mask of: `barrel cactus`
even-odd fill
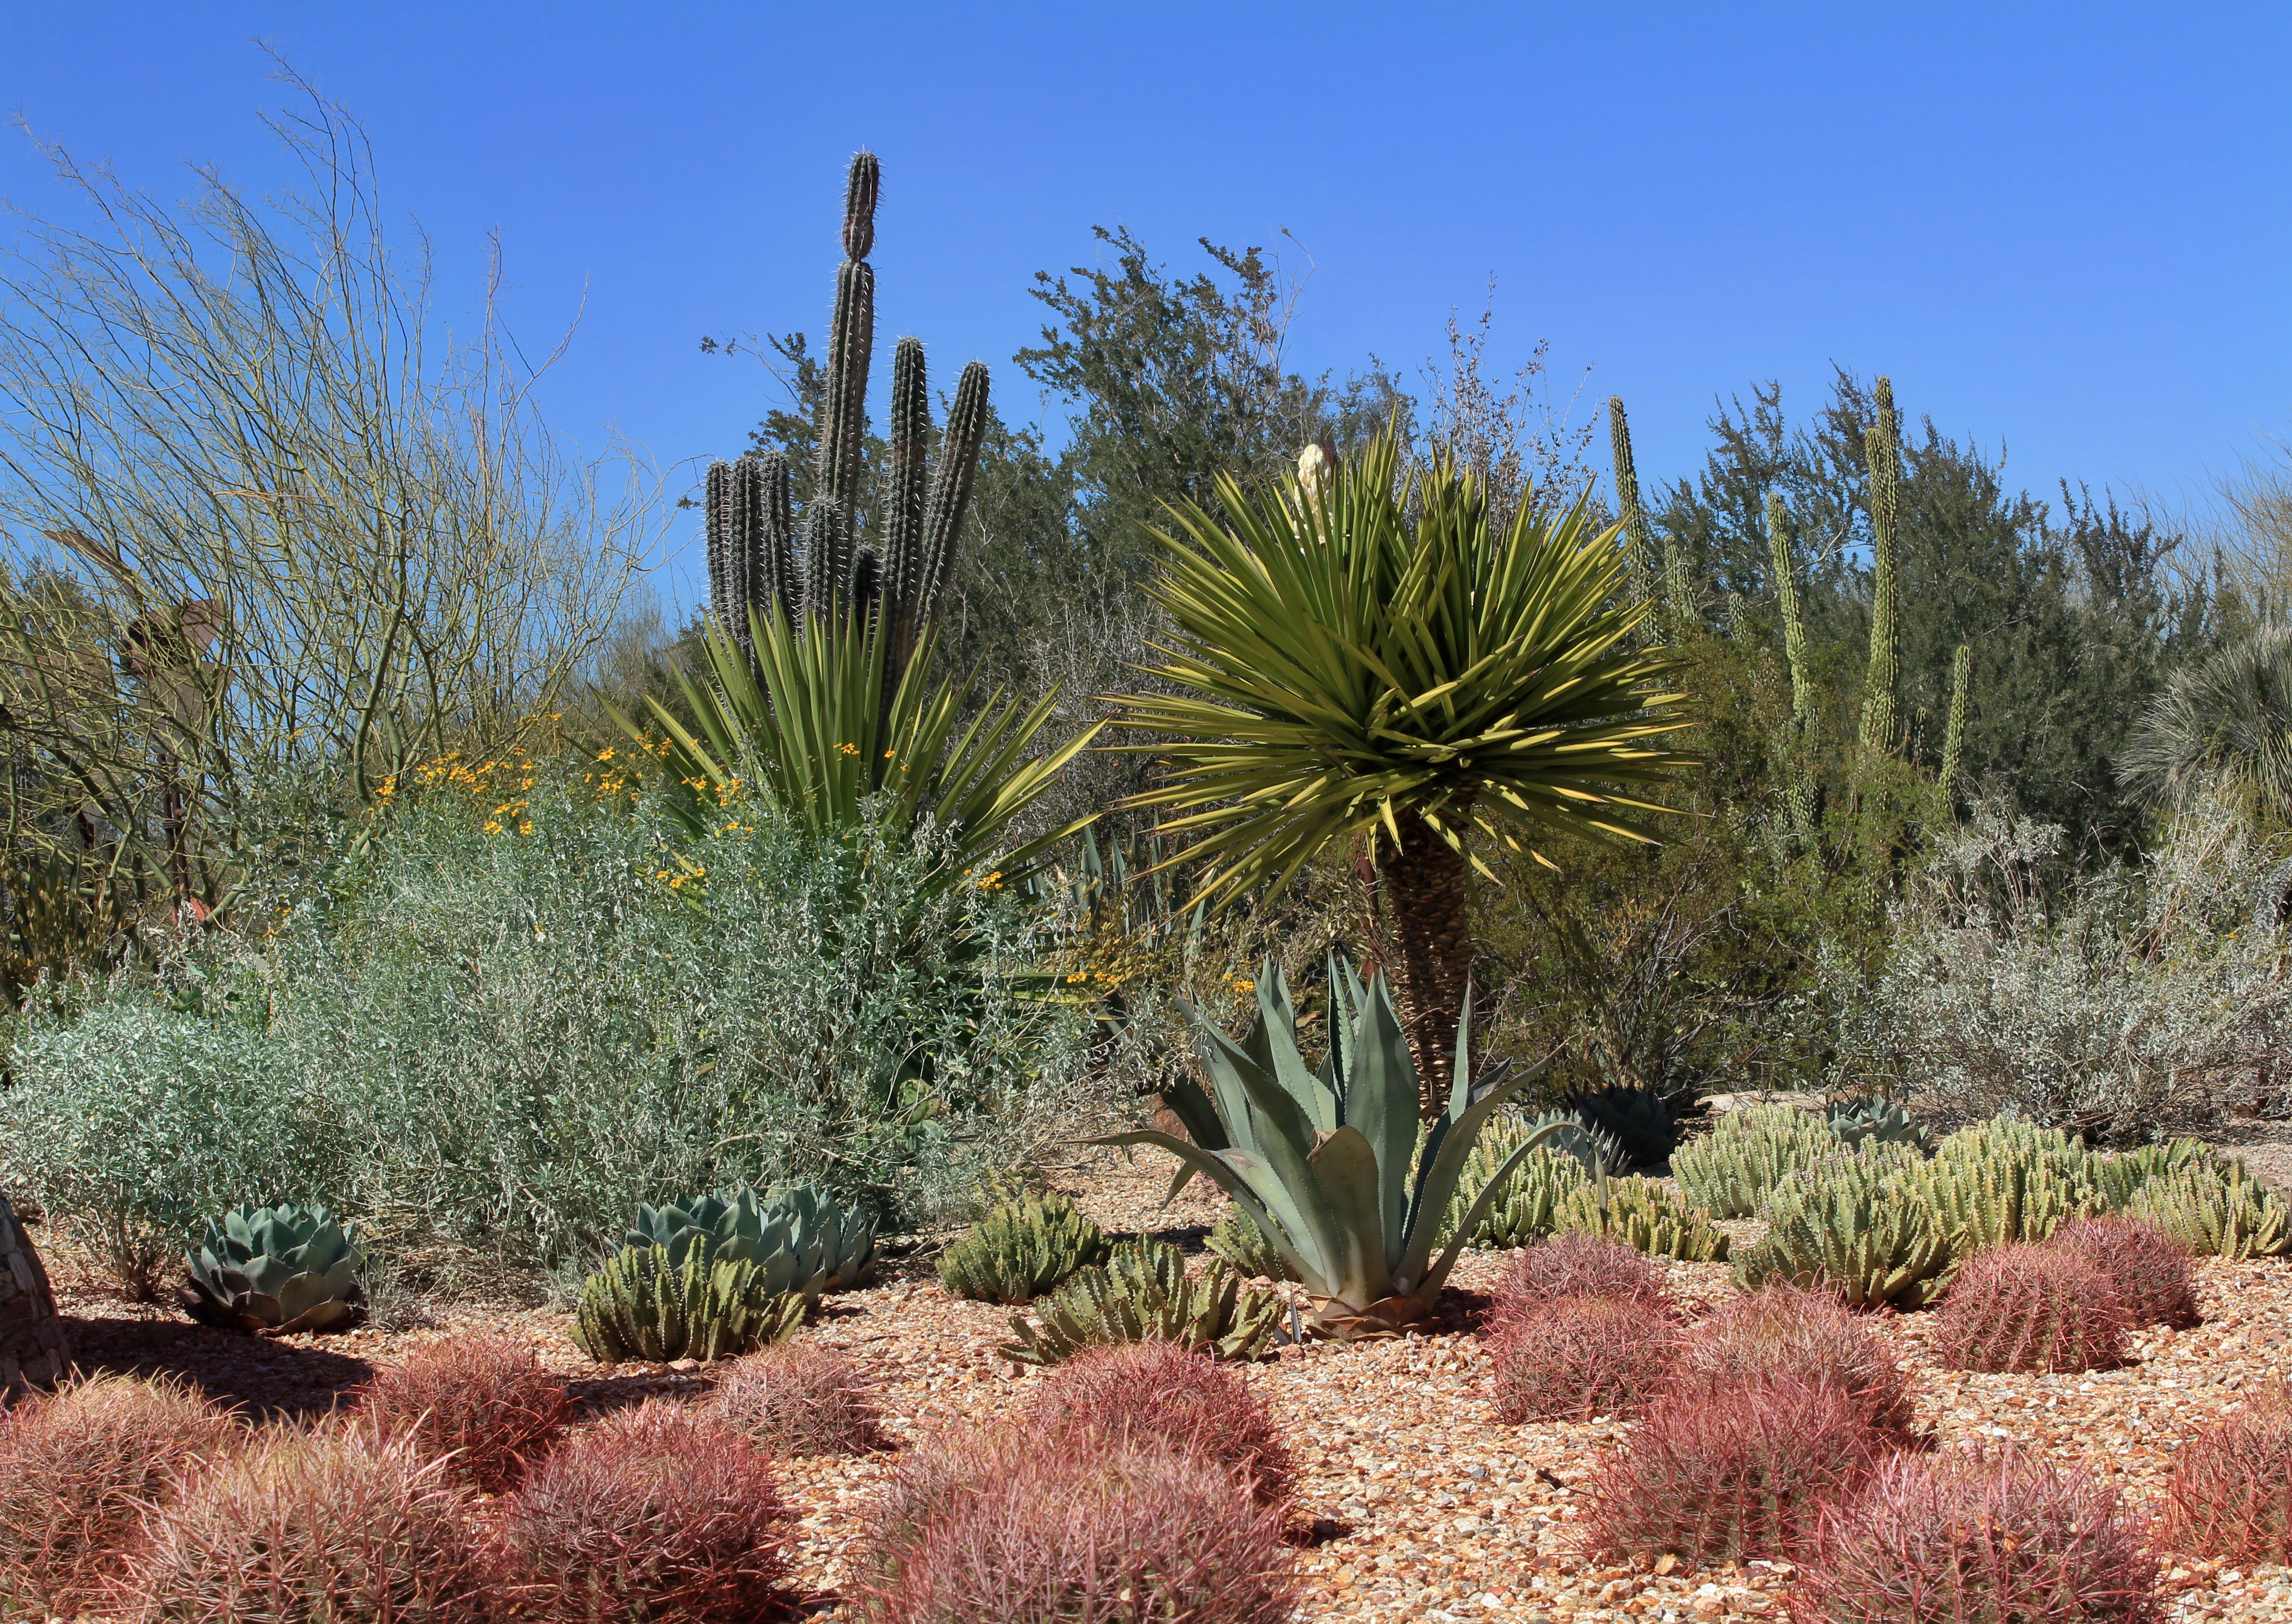
[[[354,1225],[341,1224],[323,1206],[256,1207],[247,1203],[207,1224],[204,1246],[186,1257],[190,1280],[179,1296],[187,1311],[205,1323],[275,1335],[343,1328],[363,1313],[363,1293],[358,1273],[366,1259]]]

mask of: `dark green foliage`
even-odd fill
[[[627,1246],[585,1281],[573,1338],[591,1357],[604,1362],[634,1360],[660,1362],[689,1357],[704,1361],[737,1356],[787,1337],[800,1325],[811,1304],[802,1293],[775,1291],[759,1264],[751,1259],[713,1258],[705,1247],[689,1247],[681,1264],[674,1263],[666,1246]]]
[[[1625,1159],[1621,1168],[1650,1168],[1667,1161],[1678,1140],[1679,1126],[1661,1093],[1646,1087],[1611,1087],[1594,1090],[1578,1090],[1562,1100],[1563,1110],[1620,1147]]]
[[[1006,1204],[989,1213],[943,1253],[937,1266],[940,1280],[950,1294],[975,1300],[1021,1305],[1051,1290],[1079,1271],[1106,1258],[1110,1243],[1102,1230],[1077,1210],[1069,1197],[1055,1193]]]
[[[1198,1277],[1187,1273],[1183,1255],[1173,1245],[1142,1239],[1116,1247],[1104,1266],[1085,1269],[1037,1309],[1039,1326],[1014,1314],[1012,1323],[1018,1340],[997,1350],[1015,1363],[1042,1366],[1060,1363],[1085,1348],[1119,1342],[1163,1341],[1232,1359],[1255,1359],[1271,1351],[1281,1326],[1283,1304],[1272,1291],[1244,1284],[1241,1276],[1222,1260],[1214,1260]]]

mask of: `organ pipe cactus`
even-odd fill
[[[186,1257],[190,1279],[180,1297],[188,1312],[206,1323],[274,1335],[337,1329],[362,1313],[362,1289],[357,1273],[365,1261],[354,1225],[340,1224],[323,1206],[240,1207],[207,1224],[204,1246]]]
[[[1283,1256],[1314,1303],[1314,1329],[1338,1337],[1392,1330],[1427,1317],[1475,1224],[1513,1164],[1563,1129],[1554,1123],[1527,1136],[1454,1224],[1455,1240],[1435,1254],[1465,1161],[1490,1115],[1541,1072],[1541,1067],[1495,1082],[1474,1098],[1467,1020],[1460,1018],[1446,1108],[1420,1130],[1416,1067],[1382,975],[1362,984],[1344,960],[1330,964],[1329,1054],[1318,1071],[1306,1066],[1297,1045],[1295,1012],[1279,966],[1269,958],[1256,977],[1257,1016],[1239,1042],[1188,1006],[1226,1145],[1212,1150],[1156,1129],[1120,1133],[1094,1143],[1155,1145],[1180,1159],[1173,1196],[1198,1173],[1218,1184]]]

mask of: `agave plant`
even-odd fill
[[[1215,1150],[1155,1129],[1106,1135],[1094,1143],[1155,1145],[1181,1159],[1172,1196],[1198,1172],[1219,1184],[1279,1253],[1315,1304],[1315,1329],[1336,1337],[1389,1331],[1426,1317],[1484,1208],[1516,1163],[1570,1126],[1555,1122],[1525,1135],[1474,1200],[1456,1216],[1450,1242],[1434,1256],[1465,1160],[1489,1117],[1541,1071],[1541,1067],[1496,1082],[1473,1097],[1466,1021],[1460,1021],[1448,1108],[1425,1128],[1416,1109],[1419,1080],[1382,975],[1364,985],[1342,958],[1330,964],[1329,1053],[1318,1071],[1307,1066],[1297,1045],[1295,1012],[1280,967],[1269,958],[1256,978],[1257,1016],[1239,1042],[1190,1009],[1224,1143]]]
[[[1530,498],[1500,528],[1483,482],[1453,461],[1404,474],[1392,436],[1334,470],[1317,457],[1310,486],[1295,478],[1258,502],[1229,477],[1219,483],[1223,520],[1194,503],[1178,505],[1156,595],[1177,629],[1169,661],[1153,670],[1168,691],[1125,697],[1116,720],[1163,740],[1124,747],[1163,755],[1170,768],[1163,781],[1125,804],[1168,814],[1161,831],[1193,838],[1171,861],[1205,864],[1202,893],[1225,900],[1277,888],[1332,844],[1361,843],[1399,949],[1390,964],[1428,1124],[1446,1111],[1472,949],[1465,917],[1474,831],[1513,849],[1555,832],[1646,840],[1630,820],[1659,808],[1636,793],[1667,777],[1677,760],[1652,741],[1681,725],[1659,682],[1675,666],[1667,653],[1633,646],[1646,606],[1628,607],[1615,529],[1594,531],[1581,502],[1562,514]]]
[[[640,1205],[636,1224],[625,1236],[625,1247],[663,1246],[674,1264],[682,1264],[688,1250],[698,1244],[710,1260],[755,1262],[771,1293],[795,1292],[811,1297],[861,1284],[873,1269],[876,1220],[872,1214],[816,1186],[803,1186],[763,1196],[746,1186],[651,1207]]]
[[[366,1260],[353,1225],[339,1224],[323,1206],[256,1207],[247,1203],[208,1222],[202,1248],[186,1256],[190,1281],[180,1295],[185,1309],[203,1322],[274,1335],[335,1329],[347,1324],[362,1311],[362,1289],[357,1273]]]

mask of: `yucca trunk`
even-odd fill
[[[1459,1020],[1469,987],[1472,944],[1468,908],[1468,864],[1422,816],[1404,813],[1398,820],[1401,837],[1397,848],[1387,836],[1378,844],[1376,873],[1391,938],[1392,961],[1384,966],[1417,1077],[1420,1119],[1429,1122],[1448,1110]],[[1460,796],[1450,814],[1460,820],[1470,802]]]
[[[64,1331],[49,1284],[38,1258],[4,1197],[0,1195],[0,1410],[27,1386],[50,1386],[63,1377],[70,1361]]]

